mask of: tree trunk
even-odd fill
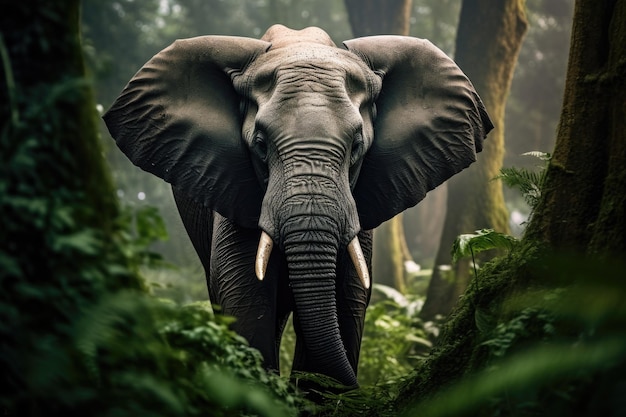
[[[401,292],[406,292],[406,287],[404,269],[404,263],[405,259],[402,247],[402,243],[404,236],[401,213],[390,220],[382,224],[374,230],[373,257],[372,264],[375,283],[392,287]]]
[[[450,252],[453,241],[459,234],[472,232],[478,229],[491,228],[504,233],[509,233],[508,217],[500,181],[492,181],[498,174],[502,164],[504,153],[504,110],[517,58],[527,26],[524,8],[524,0],[464,0],[457,34],[456,61],[476,87],[495,125],[487,140],[477,162],[448,181],[448,199],[446,216],[440,244],[427,294],[427,298],[421,313],[422,318],[429,320],[439,315],[447,315],[455,305],[459,297],[466,289],[471,277],[469,261],[465,260],[452,265]]]
[[[527,231],[528,237],[549,243],[554,248],[596,254],[617,255],[622,256],[626,250],[626,132],[626,76],[624,39],[626,39],[626,1],[601,2],[593,1],[578,1],[576,5],[563,107],[553,156],[547,170],[543,196]]]
[[[409,29],[412,0],[389,0],[385,1],[377,0],[345,0],[345,3],[353,33],[355,37],[369,36],[380,34],[385,34],[408,35]]]
[[[358,37],[385,34],[408,35],[412,0],[390,0],[386,1],[374,0],[344,0],[354,36]],[[407,248],[401,213],[382,225],[377,229],[374,235],[373,274],[375,283],[391,286],[402,292],[406,290],[404,261],[411,260]]]
[[[97,209],[92,213],[84,212],[85,218],[77,219],[104,230],[111,230],[113,218],[117,215],[117,204],[109,171],[105,166],[98,138],[93,92],[83,79],[85,72],[79,33],[80,0],[52,2],[38,1],[28,5],[21,3],[10,5],[1,18],[4,56],[0,83],[8,86],[7,90],[2,89],[2,119],[9,121],[14,128],[31,115],[24,107],[24,101],[31,99],[40,103],[40,113],[35,115],[43,129],[48,128],[40,141],[51,140],[50,151],[58,153],[57,164],[70,164],[65,172],[61,170],[50,171],[51,167],[41,166],[41,176],[49,182],[48,193],[53,193],[57,187],[72,188],[87,200],[88,205]],[[42,98],[42,88],[50,95]],[[62,177],[70,171],[73,175]],[[55,105],[53,110],[45,106]],[[55,84],[58,90],[50,89]],[[2,156],[11,157],[10,152]],[[49,120],[56,116],[59,120]]]

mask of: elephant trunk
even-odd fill
[[[355,386],[357,383],[355,371],[350,364],[341,338],[337,314],[336,295],[336,264],[338,248],[338,227],[329,219],[307,215],[292,218],[284,226],[283,245],[288,266],[297,317],[306,348],[307,362],[315,371],[333,377],[346,386]],[[317,223],[314,229],[310,223]]]
[[[332,160],[331,155],[320,162],[294,158],[284,162],[285,170],[270,176],[259,224],[262,231],[255,268],[258,279],[263,279],[269,255],[275,244],[283,254],[288,267],[289,283],[294,301],[296,326],[298,330],[299,346],[298,370],[316,372],[329,376],[350,387],[357,386],[356,371],[350,364],[340,332],[337,308],[337,262],[339,249],[347,245],[355,248],[351,257],[358,270],[363,270],[363,285],[369,288],[369,277],[365,260],[357,240],[352,244],[348,245],[360,229],[355,204],[351,196],[346,176],[345,183],[335,180],[340,175],[333,175],[325,159]],[[318,165],[327,168],[323,173],[310,171]],[[290,175],[295,171],[307,171],[298,175]],[[318,155],[324,155],[321,149]]]

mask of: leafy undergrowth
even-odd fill
[[[393,288],[380,285],[374,285],[373,301],[368,308],[365,320],[365,328],[362,342],[359,366],[359,383],[363,386],[371,386],[390,387],[396,380],[401,379],[413,370],[427,356],[438,333],[438,324],[433,322],[424,322],[418,317],[423,301],[423,296],[418,296],[401,294]]]
[[[119,210],[105,177],[96,137],[77,130],[74,118],[62,112],[76,105],[84,80],[70,80],[58,85],[43,85],[11,98],[12,118],[2,125],[0,133],[0,216],[4,220],[0,232],[0,413],[6,416],[55,416],[59,415],[118,416],[237,416],[241,415],[291,416],[308,407],[284,379],[263,370],[260,355],[228,328],[228,322],[213,316],[207,303],[183,307],[150,296],[139,274],[140,269],[159,260],[148,249],[149,243],[162,235],[159,218],[152,209],[136,211]],[[86,156],[74,145],[82,142],[93,151],[94,159],[84,164]],[[5,52],[0,37],[0,52]],[[88,103],[80,108],[91,109]]]
[[[624,373],[626,369],[626,290],[622,277],[624,268],[623,262],[593,259],[586,257],[551,253],[526,244],[513,251],[511,255],[485,266],[478,275],[480,286],[471,286],[442,330],[442,336],[429,357],[400,391],[401,400],[396,403],[397,414],[439,416],[535,416],[539,415],[566,416],[625,415],[626,405],[623,401]]]
[[[6,416],[38,415],[155,416],[231,415],[292,416],[307,406],[285,380],[262,369],[260,353],[248,347],[245,341],[228,329],[228,320],[214,316],[208,303],[198,303],[182,307],[147,294],[133,272],[134,261],[128,261],[123,252],[115,251],[108,257],[97,232],[82,229],[78,231],[68,224],[67,230],[54,231],[53,248],[43,248],[54,252],[43,260],[28,259],[32,253],[43,249],[33,247],[27,252],[1,251],[3,266],[0,284],[3,290],[0,300],[0,362],[3,389],[0,395],[0,408]],[[136,243],[125,246],[131,255],[138,247]]]

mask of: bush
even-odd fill
[[[411,372],[419,361],[425,357],[432,345],[429,337],[433,336],[433,328],[426,325],[417,317],[422,303],[421,299],[403,295],[390,287],[379,285],[374,285],[374,301],[368,308],[365,321],[365,329],[362,343],[358,377],[361,385],[372,385],[386,383],[402,377]]]

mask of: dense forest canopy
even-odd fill
[[[525,10],[529,26],[520,51],[505,109],[504,162],[512,189],[504,189],[513,236],[488,230],[466,230],[454,243],[452,258],[469,260],[472,280],[450,316],[425,321],[419,316],[438,243],[445,206],[408,211],[403,222],[411,256],[423,269],[406,271],[407,291],[377,285],[368,312],[359,373],[360,389],[344,393],[336,389],[307,397],[284,376],[264,372],[260,355],[229,329],[229,319],[214,315],[208,302],[204,274],[180,222],[167,184],[134,168],[116,148],[98,117],[142,64],[177,38],[214,34],[258,37],[274,22],[298,28],[314,25],[324,28],[338,45],[353,36],[343,1],[284,0],[232,1],[175,0],[39,1],[10,4],[0,18],[0,158],[0,214],[6,222],[0,233],[0,367],[4,389],[0,397],[0,412],[11,417],[65,414],[110,415],[334,415],[418,415],[441,416],[484,415],[624,415],[623,395],[626,348],[626,296],[623,281],[626,215],[624,202],[626,151],[624,133],[626,1],[566,0],[527,0]],[[462,0],[412,0],[409,34],[429,39],[454,57]],[[280,358],[288,364],[296,336],[286,332]],[[498,248],[500,257],[488,263],[479,262],[479,252]]]

